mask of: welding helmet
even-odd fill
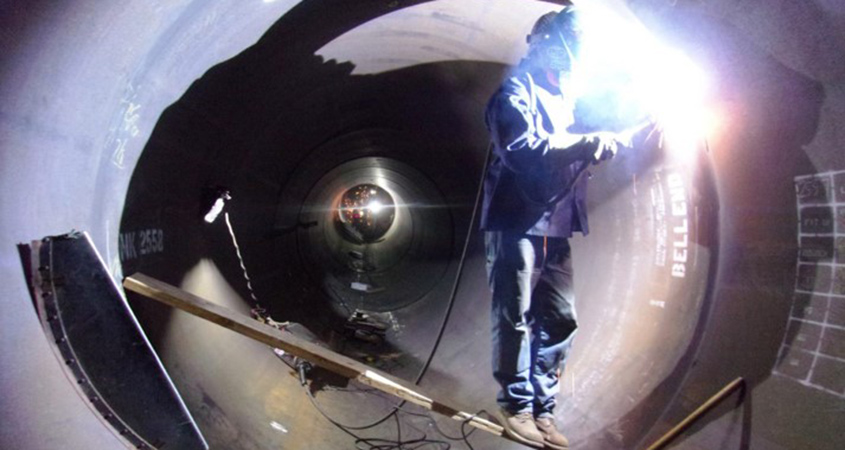
[[[565,6],[560,12],[549,12],[540,17],[535,23],[531,32],[526,38],[529,45],[529,56],[538,66],[557,71],[566,71],[571,70],[573,64],[577,62],[582,41],[582,35],[581,12],[572,4]]]

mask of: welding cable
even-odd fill
[[[425,435],[421,438],[406,441],[375,438],[362,438],[349,430],[357,430],[374,427],[372,425],[365,427],[355,427],[344,425],[332,418],[325,412],[309,389],[305,377],[307,370],[306,362],[299,362],[297,366],[300,377],[300,383],[311,403],[320,414],[333,425],[342,431],[355,439],[355,443],[356,449],[363,450],[411,450],[418,449],[425,445],[437,445],[444,450],[448,450],[452,447],[448,443],[441,441],[428,439]],[[400,422],[395,410],[384,419],[394,416],[397,424],[397,434],[401,439],[401,433]],[[414,447],[408,447],[408,445],[420,444]],[[361,444],[369,446],[362,449]]]
[[[284,363],[296,373],[297,373],[301,384],[305,388],[306,392],[317,410],[322,415],[336,426],[351,430],[364,430],[372,428],[379,425],[387,420],[396,413],[398,406],[392,406],[392,411],[383,417],[369,424],[357,426],[351,426],[339,423],[330,418],[321,408],[311,393],[307,386],[307,373],[312,367],[310,363],[295,356],[293,363],[289,363],[283,358],[279,358]],[[379,391],[372,389],[349,388],[351,389],[333,389],[334,391],[343,392],[348,392],[363,393],[373,395]]]
[[[442,430],[439,426],[436,420],[430,414],[422,413],[417,413],[408,411],[404,409],[399,409],[402,413],[419,417],[426,418],[431,426],[434,428],[437,433],[441,435],[447,439],[454,441],[461,441],[465,439],[460,436],[452,436]],[[467,437],[471,435],[477,429],[472,429],[467,435]],[[469,421],[473,418],[470,418],[465,421]]]
[[[468,448],[470,450],[474,450],[468,439],[478,428],[473,428],[468,434],[466,431],[466,426],[471,422],[472,418],[480,415],[484,414],[490,417],[490,414],[485,410],[481,410],[474,414],[473,416],[462,421],[460,430],[461,430],[462,440]]]
[[[424,432],[422,438],[405,441],[401,441],[401,424],[396,409],[379,422],[361,427],[345,425],[330,417],[320,405],[307,385],[307,372],[311,370],[312,366],[309,362],[296,358],[295,361],[295,366],[299,376],[300,384],[304,389],[309,400],[318,412],[327,420],[335,426],[356,439],[356,448],[360,449],[360,444],[364,444],[370,447],[363,450],[389,450],[394,449],[401,450],[405,449],[412,450],[408,445],[421,444],[413,449],[430,444],[445,446],[445,450],[449,450],[450,447],[448,443],[441,441],[428,439]],[[396,420],[397,432],[397,440],[391,440],[376,438],[361,438],[349,430],[357,431],[372,428],[391,417],[392,416]],[[372,444],[379,441],[382,444]]]
[[[422,448],[428,445],[435,445],[448,450],[452,447],[448,443],[441,441],[427,439],[427,435],[423,432],[421,438],[403,441],[401,437],[401,423],[397,414],[394,418],[396,422],[397,432],[397,440],[392,440],[377,438],[367,438],[356,442],[356,449],[363,450],[413,450]],[[361,449],[360,444],[364,444],[370,447],[366,449]]]
[[[358,431],[372,428],[384,422],[397,413],[397,406],[392,406],[392,411],[380,419],[372,423],[359,426],[354,426],[342,424],[330,418],[320,406],[307,386],[306,374],[308,370],[310,370],[311,365],[306,361],[296,358],[295,363],[296,370],[299,375],[300,383],[305,389],[312,403],[318,411],[332,423],[337,426],[345,429]]]
[[[417,413],[408,411],[404,409],[400,409],[400,412],[406,414],[420,417],[428,419],[429,424],[435,429],[435,431],[446,439],[458,442],[463,442],[469,450],[473,450],[474,449],[468,439],[468,438],[479,429],[473,428],[467,432],[466,428],[475,417],[479,417],[483,415],[491,419],[491,415],[485,410],[481,410],[461,422],[461,436],[452,436],[445,432],[440,428],[436,419],[429,414],[425,413]]]
[[[305,388],[310,400],[321,414],[335,426],[358,431],[375,427],[392,416],[397,422],[397,440],[388,440],[372,438],[364,438],[356,437],[356,445],[364,444],[371,446],[367,450],[415,449],[422,448],[427,445],[437,445],[448,450],[451,446],[443,440],[428,439],[425,432],[413,426],[411,427],[423,434],[422,438],[402,442],[401,437],[401,429],[399,423],[399,413],[425,418],[434,428],[437,433],[450,440],[464,442],[469,450],[474,450],[467,439],[478,429],[474,428],[467,433],[464,428],[473,418],[462,421],[462,437],[456,437],[450,436],[439,428],[435,419],[429,414],[412,412],[402,408],[393,407],[393,411],[376,423],[362,426],[351,426],[343,424],[329,417],[307,387],[307,373],[312,366],[306,361],[295,358],[293,365],[285,363],[299,375],[300,384]],[[334,391],[363,393],[383,398],[377,394],[382,392],[374,389],[356,389],[336,389]],[[472,417],[487,413],[483,410]],[[408,447],[412,444],[419,444],[415,447]],[[397,442],[402,445],[397,447]],[[377,445],[376,442],[383,442]]]
[[[415,381],[415,385],[419,385],[423,377],[429,368],[436,352],[441,342],[449,319],[452,311],[462,276],[463,269],[472,235],[473,235],[473,226],[475,222],[479,206],[482,198],[484,182],[493,150],[493,143],[491,142],[488,146],[479,183],[477,189],[476,196],[461,255],[458,265],[456,277],[451,290],[448,304],[441,323],[437,337],[430,353],[424,365]]]
[[[438,434],[449,440],[456,441],[463,441],[469,449],[473,450],[472,445],[468,442],[467,438],[478,429],[474,428],[467,433],[462,432],[462,437],[454,437],[449,435],[439,428],[437,421],[427,412],[421,413],[413,412],[403,408],[398,412],[412,416],[424,418],[429,426],[433,427]],[[486,414],[487,413],[483,410],[471,417],[462,421],[462,427],[469,424],[472,420],[475,417],[482,413]],[[408,425],[412,428],[424,435],[427,433],[412,425]]]

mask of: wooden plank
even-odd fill
[[[738,377],[719,391],[677,425],[659,439],[655,443],[648,447],[648,450],[660,450],[666,447],[679,436],[702,417],[705,414],[711,410],[739,388],[745,389],[745,381],[742,377]]]
[[[431,398],[413,388],[407,386],[401,381],[350,358],[336,353],[243,315],[141,273],[136,273],[124,280],[124,288],[202,318],[272,347],[281,349],[290,354],[350,379],[354,379],[379,390],[438,413],[501,437],[511,440],[500,425],[454,408]]]

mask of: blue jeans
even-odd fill
[[[502,388],[496,399],[502,408],[512,413],[532,412],[537,417],[553,415],[559,384],[559,378],[577,327],[575,308],[571,248],[566,238],[545,238],[541,236],[518,235],[501,232],[485,232],[488,279],[492,294],[492,325],[493,375]],[[540,270],[538,279],[532,290],[532,277],[537,266]]]

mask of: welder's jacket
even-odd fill
[[[588,234],[586,199],[587,176],[576,176],[589,162],[587,155],[591,154],[588,144],[582,142],[565,149],[549,147],[549,137],[557,130],[566,130],[574,124],[574,102],[536,83],[535,78],[526,70],[521,68],[509,78],[491,98],[486,108],[486,123],[491,135],[493,151],[484,183],[485,192],[481,222],[482,230],[567,238],[577,231]]]

